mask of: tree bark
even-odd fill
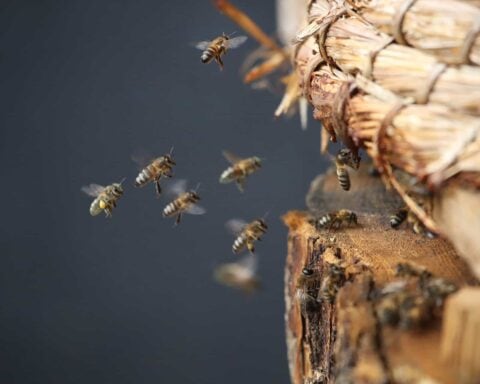
[[[408,262],[427,270],[436,277],[444,278],[460,287],[475,284],[476,280],[448,242],[440,238],[431,239],[414,233],[405,224],[396,230],[389,226],[389,215],[403,204],[393,193],[386,192],[380,179],[368,175],[365,169],[351,175],[352,189],[348,192],[341,191],[333,171],[314,180],[307,198],[310,213],[296,211],[287,213],[283,219],[289,228],[288,253],[285,274],[286,326],[289,365],[292,383],[415,383],[420,382],[457,383],[456,371],[442,361],[439,353],[441,342],[441,317],[437,314],[420,328],[406,329],[382,324],[377,314],[376,293],[397,278],[395,273],[398,262]],[[318,230],[309,223],[309,218],[341,209],[351,209],[358,215],[358,226],[342,226],[336,230]],[[339,288],[332,302],[315,300],[316,294],[327,275],[329,266],[334,263],[345,266],[345,281]],[[306,287],[300,283],[304,267],[316,271],[315,279]]]

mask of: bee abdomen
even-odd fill
[[[407,211],[405,210],[401,210],[399,211],[393,215],[390,216],[390,220],[389,222],[392,228],[396,228],[406,219],[407,215]]]
[[[230,167],[224,171],[221,175],[219,181],[221,183],[227,183],[233,181],[235,177],[235,169],[232,167]]]
[[[204,63],[208,63],[215,55],[215,50],[213,47],[209,47],[202,53],[201,57],[201,61]]]
[[[148,168],[144,168],[139,174],[136,179],[135,182],[135,186],[138,187],[143,186],[150,181],[150,180],[152,176]]]
[[[342,168],[338,168],[337,171],[337,176],[339,183],[343,190],[347,191],[349,190],[351,185],[350,183],[350,179],[349,174],[347,170]]]
[[[175,214],[179,211],[179,207],[177,202],[175,201],[173,201],[166,206],[163,211],[163,216],[171,216]]]
[[[102,212],[102,210],[99,206],[99,199],[97,198],[95,199],[94,199],[90,206],[89,213],[90,211],[91,216],[95,216]]]
[[[232,246],[232,249],[234,253],[238,253],[245,247],[246,243],[246,236],[245,236],[242,234],[236,238]]]
[[[321,218],[317,220],[317,226],[322,227],[323,227],[331,223],[332,219],[331,215],[329,214],[327,214],[321,217]]]

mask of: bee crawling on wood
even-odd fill
[[[241,45],[247,40],[247,36],[239,36],[232,38],[224,33],[222,35],[210,41],[202,41],[195,44],[195,47],[203,51],[201,57],[202,63],[209,63],[213,59],[219,64],[221,71],[223,68],[223,62],[221,57],[226,53],[228,49],[233,49],[237,48]]]
[[[328,265],[328,269],[326,274],[323,279],[318,293],[317,300],[329,303],[333,303],[339,288],[343,285],[346,279],[345,272],[345,268],[333,263]]]
[[[155,185],[157,196],[161,195],[160,179],[163,177],[170,178],[173,176],[172,169],[176,164],[172,157],[173,147],[170,152],[170,153],[156,158],[147,162],[138,156],[132,156],[133,159],[142,169],[135,180],[135,187],[142,187],[151,182]]]
[[[355,159],[350,149],[344,148],[339,151],[335,159],[336,171],[338,181],[343,190],[348,191],[351,185],[350,181],[350,177],[347,168],[347,166],[353,169],[358,169],[359,165],[359,160]]]
[[[318,292],[320,281],[320,277],[319,272],[311,268],[306,267],[303,268],[301,273],[298,277],[296,283],[296,294],[295,296],[298,301],[301,310],[304,317],[310,312],[318,310],[319,306],[316,296]]]
[[[99,214],[104,210],[106,217],[112,217],[113,208],[117,207],[117,202],[123,194],[124,191],[122,185],[124,179],[119,183],[113,183],[105,187],[97,184],[91,184],[88,186],[81,187],[83,192],[90,196],[95,197],[93,201],[90,206],[90,215],[95,216]]]
[[[389,221],[391,227],[396,229],[397,228],[404,222],[407,217],[408,213],[408,209],[406,208],[400,208],[400,209],[390,216]]]
[[[224,156],[232,165],[224,171],[219,178],[219,182],[223,184],[229,183],[235,181],[236,184],[241,193],[244,191],[244,184],[247,177],[258,170],[261,166],[261,160],[259,157],[255,156],[247,158],[241,158],[234,154],[228,151],[223,151]]]
[[[328,213],[316,220],[310,221],[317,229],[324,228],[328,227],[329,229],[334,228],[338,229],[342,224],[346,224],[350,226],[351,224],[358,225],[358,221],[357,216],[353,211],[344,209],[334,212]]]
[[[409,263],[403,262],[397,264],[395,274],[399,277],[419,277],[423,279],[431,278],[432,274],[425,267],[416,265]]]
[[[257,241],[261,241],[261,237],[265,234],[268,228],[267,224],[263,218],[257,219],[249,223],[239,219],[232,219],[226,222],[226,226],[236,237],[236,238],[232,246],[232,249],[235,254],[239,253],[246,247],[250,253],[254,253],[255,249],[254,243]]]
[[[257,255],[252,254],[248,254],[241,259],[235,262],[222,264],[215,268],[214,273],[214,277],[220,284],[241,290],[247,293],[254,293],[260,286],[260,280],[257,275],[258,258]]]
[[[168,189],[168,192],[177,196],[173,201],[166,205],[163,211],[163,216],[166,217],[176,216],[175,226],[179,224],[183,213],[187,213],[195,215],[203,215],[206,211],[204,208],[197,205],[200,198],[196,190],[186,191],[187,180],[179,180],[176,182],[171,184]]]

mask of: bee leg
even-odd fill
[[[158,180],[155,180],[155,187],[157,196],[160,196],[161,194],[161,192],[160,179],[156,179]]]
[[[180,224],[181,219],[182,215],[181,213],[179,214],[178,214],[176,219],[175,226],[179,224]]]
[[[255,251],[254,243],[252,242],[247,242],[247,248],[249,251],[249,252],[253,254]]]
[[[219,64],[221,70],[223,70],[224,65],[222,59],[221,59],[220,55],[219,55],[215,57],[216,62]]]
[[[237,188],[238,186],[239,191],[243,193],[244,191],[244,183],[245,179],[243,178],[239,179],[236,182]]]

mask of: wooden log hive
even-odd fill
[[[407,228],[393,230],[388,223],[388,215],[401,205],[401,200],[386,192],[380,180],[362,171],[352,177],[352,191],[343,194],[333,172],[317,178],[312,185],[306,201],[311,212],[290,212],[283,217],[289,229],[288,252],[285,274],[286,321],[287,345],[292,383],[416,383],[420,382],[457,383],[457,373],[454,368],[442,361],[439,353],[441,342],[441,315],[433,317],[421,327],[408,329],[381,324],[376,308],[375,293],[396,279],[395,272],[398,263],[407,262],[428,270],[433,276],[444,278],[460,287],[476,282],[466,265],[445,240],[439,238],[431,239],[417,235]],[[318,230],[309,223],[309,217],[331,212],[341,208],[354,209],[358,216],[359,225],[350,228],[344,227],[334,230]],[[346,279],[331,302],[313,300],[327,276],[329,265],[336,263],[344,266]],[[301,283],[304,268],[315,271],[315,278],[305,289]]]

